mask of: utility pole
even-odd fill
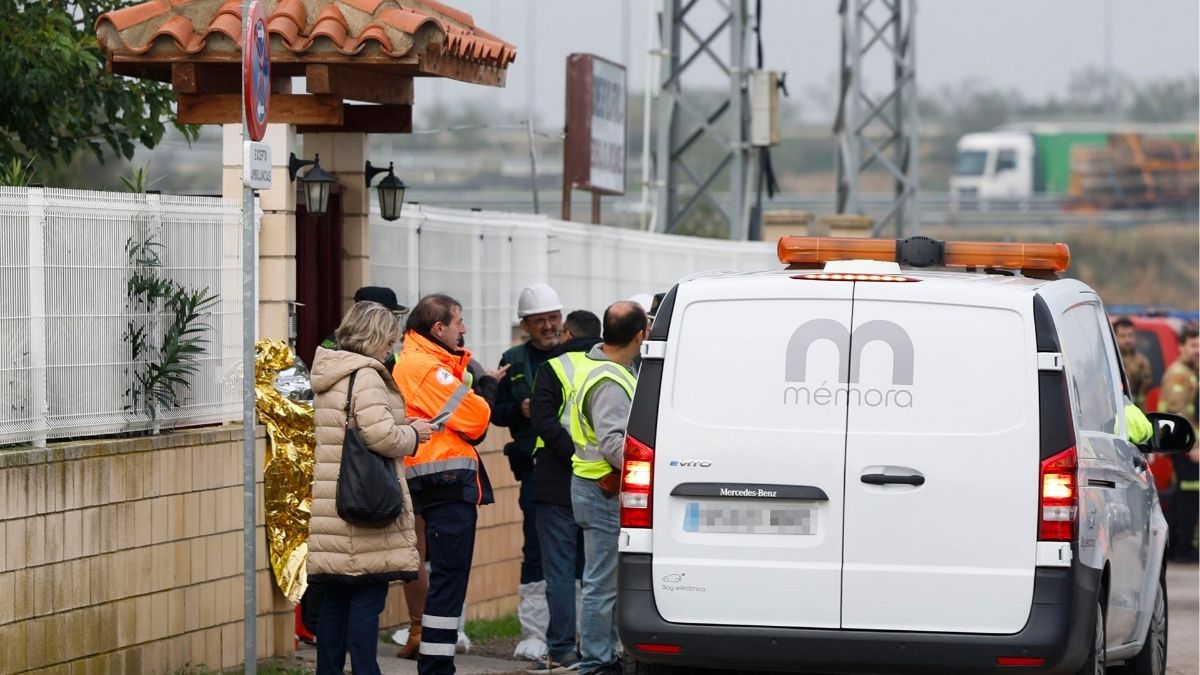
[[[1117,119],[1116,102],[1116,86],[1113,61],[1113,5],[1112,0],[1105,0],[1103,10],[1103,64],[1105,81],[1104,102],[1105,114],[1110,121]]]
[[[743,240],[747,238],[750,198],[747,187],[756,182],[746,179],[758,156],[749,143],[749,72],[747,62],[747,40],[750,23],[746,0],[663,0],[660,19],[661,73],[655,92],[657,199],[655,230],[674,233],[685,222],[716,223],[727,230],[729,239]],[[685,82],[699,61],[714,64],[728,82],[718,97],[712,98],[713,77],[705,77],[702,85],[689,89]],[[716,14],[718,23],[706,30],[697,28],[697,5],[703,5],[707,17]],[[683,41],[685,34],[696,46],[686,52]],[[728,57],[716,45],[728,39]],[[720,151],[711,153],[714,144]]]
[[[915,22],[916,0],[841,0],[839,8],[842,32],[840,100],[834,130],[837,135],[837,213],[862,214],[860,198],[860,175],[877,164],[889,173],[894,183],[894,199],[890,208],[875,224],[871,236],[877,236],[890,224],[894,224],[896,236],[900,238],[919,233],[918,188],[918,108],[915,66]],[[892,63],[892,85],[877,98],[867,92],[864,77],[865,61]]]

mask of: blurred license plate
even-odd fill
[[[717,502],[687,502],[685,511],[684,532],[751,534],[816,535],[816,507],[812,504],[771,504],[760,501],[740,502],[721,501]]]

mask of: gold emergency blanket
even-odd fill
[[[302,402],[291,400],[280,394],[273,386],[278,372],[292,366],[295,358],[285,342],[273,340],[260,340],[256,346],[256,376],[255,387],[257,419],[265,427],[267,436],[264,469],[264,503],[270,562],[278,588],[292,602],[298,604],[307,586],[306,563],[308,552],[307,536],[311,511],[315,445],[313,407]]]

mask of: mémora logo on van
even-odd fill
[[[880,320],[869,321],[855,328],[852,341],[850,329],[838,322],[830,319],[813,319],[799,326],[788,341],[784,379],[787,384],[783,390],[783,404],[789,405],[843,406],[849,403],[857,406],[911,408],[914,361],[914,349],[912,339],[905,330],[893,322]],[[882,342],[890,347],[892,354],[892,388],[864,388],[859,386],[863,349],[872,342]],[[820,340],[828,340],[837,347],[839,382],[832,386],[826,381],[814,386],[806,379],[808,356],[812,346]],[[848,381],[841,379],[848,372]]]

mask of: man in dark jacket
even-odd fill
[[[391,288],[378,286],[365,286],[358,289],[354,296],[354,302],[370,301],[381,304],[400,320],[409,312],[408,308],[400,304],[396,294]],[[318,345],[326,349],[338,349],[339,347],[333,333]],[[395,364],[395,353],[390,353],[384,362],[384,366],[390,374]]]
[[[523,538],[518,613],[522,628],[522,638],[513,656],[534,659],[543,658],[545,651],[545,584],[541,564],[541,555],[537,535],[531,476],[533,471],[533,451],[537,436],[530,424],[530,398],[533,380],[539,366],[550,358],[559,343],[563,305],[556,292],[546,284],[538,283],[522,289],[518,301],[518,316],[522,329],[530,336],[528,340],[505,351],[499,365],[509,367],[507,375],[500,382],[491,418],[493,424],[508,428],[513,439],[504,449],[514,476],[520,482],[519,503],[523,513]]]
[[[562,342],[556,350],[556,357],[540,366],[535,377],[532,396],[530,422],[538,437],[533,480],[533,497],[537,511],[537,529],[549,611],[549,623],[547,631],[548,658],[527,671],[531,673],[547,673],[573,669],[579,660],[574,650],[576,629],[575,582],[581,574],[583,561],[583,534],[574,520],[571,498],[572,458],[575,451],[571,436],[561,423],[565,403],[572,389],[575,358],[585,358],[588,351],[600,340],[601,322],[595,314],[585,310],[576,310],[568,315],[563,325]]]

